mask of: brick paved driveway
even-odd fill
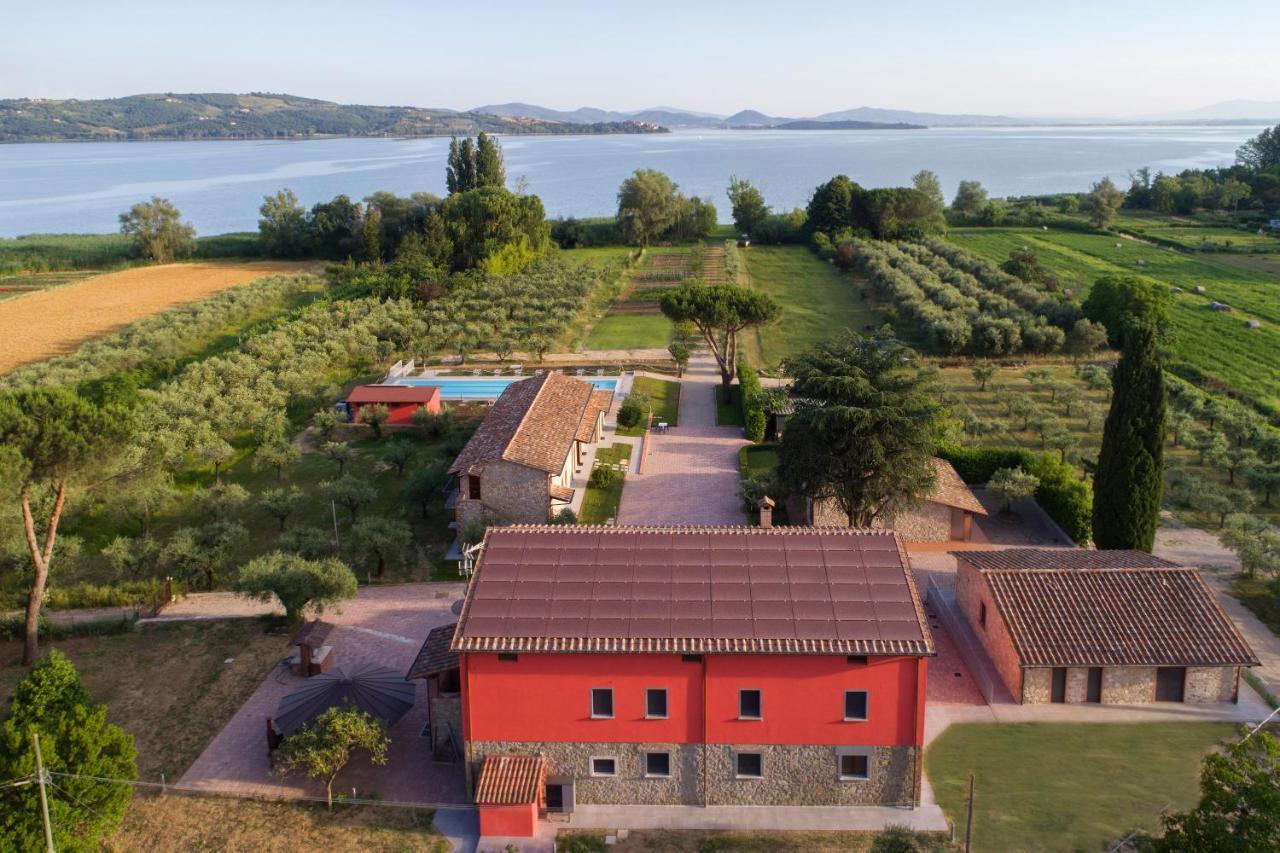
[[[330,636],[336,655],[335,665],[369,660],[406,673],[430,629],[456,620],[449,606],[463,594],[461,584],[406,584],[362,589],[357,600],[343,604],[342,613],[329,613],[324,617],[338,625]],[[271,774],[267,759],[265,719],[273,714],[280,700],[303,682],[281,665],[275,668],[178,782],[180,788],[286,798],[306,795],[323,796],[323,785],[298,777],[284,778]],[[359,754],[340,776],[335,788],[349,793],[353,786],[363,795],[376,791],[383,800],[398,802],[466,802],[461,765],[433,762],[427,741],[419,736],[427,718],[426,685],[419,680],[417,705],[390,730],[392,742],[387,766],[373,767]]]
[[[651,447],[643,474],[629,476],[623,491],[617,523],[627,525],[656,524],[661,525],[739,525],[747,522],[739,501],[738,449],[747,444],[739,427],[716,427],[714,389],[720,378],[714,360],[704,355],[692,361],[682,383],[678,424],[666,433],[650,435]]]

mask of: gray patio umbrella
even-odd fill
[[[386,722],[387,726],[394,725],[415,703],[416,685],[407,681],[402,673],[372,663],[357,663],[343,667],[335,665],[330,672],[309,678],[304,685],[280,701],[274,720],[275,728],[284,736],[290,735],[330,708],[348,704]]]

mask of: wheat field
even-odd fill
[[[222,291],[268,275],[297,272],[315,268],[311,263],[271,261],[175,263],[135,268],[86,278],[80,281],[0,301],[0,375],[28,363],[68,353],[87,340],[109,334],[143,317],[217,294]]]

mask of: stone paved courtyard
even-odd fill
[[[362,588],[358,599],[344,604],[341,613],[330,612],[323,617],[337,625],[329,639],[335,650],[335,666],[363,661],[374,662],[406,673],[430,629],[457,620],[449,608],[463,592],[461,584],[407,584]],[[323,785],[300,777],[279,777],[269,770],[266,745],[266,717],[273,715],[280,700],[304,682],[283,666],[277,666],[177,783],[180,788],[229,794],[278,797],[323,796]],[[418,681],[418,702],[390,731],[392,742],[387,766],[373,767],[359,754],[340,776],[334,789],[348,793],[354,786],[362,797],[375,793],[384,801],[414,803],[461,803],[466,801],[461,765],[433,762],[427,740],[419,736],[427,718],[426,683]]]
[[[703,355],[691,361],[682,383],[678,425],[663,434],[651,434],[649,455],[642,474],[630,474],[623,493],[617,522],[628,525],[738,525],[746,522],[738,497],[739,485],[738,450],[747,444],[739,427],[716,427],[715,385],[720,381],[715,361],[709,356]]]

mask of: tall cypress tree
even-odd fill
[[[452,137],[450,143],[447,161],[446,176],[447,189],[449,194],[461,191],[460,180],[462,171],[459,146],[457,137]]]
[[[1093,524],[1095,542],[1098,548],[1151,550],[1158,525],[1163,486],[1163,453],[1166,423],[1166,389],[1156,351],[1155,327],[1145,323],[1135,323],[1125,331],[1123,354],[1113,374],[1113,397],[1106,423],[1098,462],[1094,493]]]
[[[487,186],[504,188],[506,183],[505,168],[501,149],[496,140],[481,131],[477,139],[475,163],[476,185],[480,187]]]
[[[459,144],[457,174],[458,192],[464,192],[474,189],[478,186],[476,172],[476,158],[475,147],[471,139],[467,137]]]

